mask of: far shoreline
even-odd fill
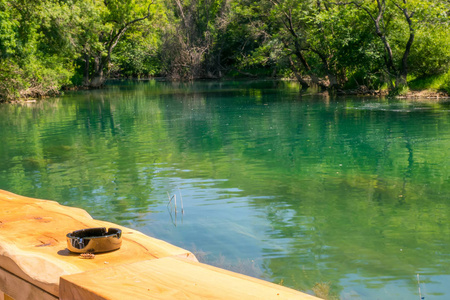
[[[115,82],[128,81],[133,81],[137,82],[142,81],[149,81],[154,80],[162,82],[185,83],[201,82],[238,81],[248,82],[269,81],[290,81],[298,83],[295,79],[287,78],[259,77],[246,77],[238,78],[234,77],[214,78],[201,78],[191,81],[172,81],[164,77],[146,77],[142,78],[109,78],[101,87],[73,86],[63,87],[58,94],[44,95],[36,97],[26,97],[9,100],[4,100],[0,99],[0,104],[12,104],[33,103],[48,98],[61,96],[65,94],[65,92],[78,91],[102,90],[105,86]],[[409,90],[404,94],[390,96],[388,90],[368,90],[364,85],[355,89],[339,89],[334,92],[328,90],[312,92],[303,95],[320,95],[330,97],[332,93],[333,96],[339,98],[349,96],[399,99],[412,100],[421,100],[438,101],[446,99],[450,99],[450,93],[443,91],[438,91],[434,89],[413,90]]]

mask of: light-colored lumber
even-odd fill
[[[0,300],[14,300],[13,298],[1,291],[0,292]]]
[[[318,299],[313,296],[257,279],[199,263],[192,253],[157,239],[149,237],[137,231],[111,223],[95,220],[84,210],[61,205],[53,201],[35,199],[21,196],[0,190],[0,288],[6,300],[9,295],[16,300],[29,299],[53,300],[59,298],[63,300],[106,299],[267,299]],[[72,231],[91,227],[114,227],[122,229],[122,245],[119,250],[106,253],[96,254],[94,259],[81,259],[79,255],[70,253],[67,248],[66,234]]]
[[[8,272],[1,268],[0,269],[0,290],[4,293],[2,298],[0,293],[0,299],[9,300],[57,300],[58,298],[44,291],[15,275]]]
[[[66,300],[89,299],[93,300],[116,299],[175,299],[179,300],[188,299],[221,299],[232,300],[289,299],[310,300],[318,298],[281,286],[257,279],[200,263],[178,258],[163,258],[156,260],[152,260],[89,271],[79,274],[62,276],[60,286],[60,294],[62,299]]]
[[[58,296],[59,292],[59,278],[63,275],[79,273],[94,269],[123,264],[172,256],[178,256],[196,260],[195,256],[188,251],[157,239],[149,237],[137,231],[106,222],[95,220],[85,211],[81,209],[63,206],[53,201],[35,199],[21,196],[8,192],[0,190],[0,267],[53,295]],[[70,253],[67,249],[66,234],[72,231],[92,227],[115,227],[123,230],[121,249],[115,251],[96,255],[96,259],[80,259],[79,255]]]

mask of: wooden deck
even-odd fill
[[[199,263],[191,252],[143,234],[137,231],[110,223],[93,219],[85,210],[60,205],[55,201],[42,200],[24,197],[0,190],[0,299],[78,299],[261,299],[319,299],[294,290],[257,279]],[[81,259],[79,255],[70,253],[67,248],[66,234],[72,231],[91,227],[114,227],[122,229],[122,245],[119,250],[101,254],[96,254],[94,259]]]

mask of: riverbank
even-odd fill
[[[422,90],[418,91],[409,91],[404,95],[400,95],[396,96],[396,98],[403,99],[437,99],[435,100],[442,99],[446,99],[450,98],[450,94],[449,94],[445,92],[430,90]]]
[[[388,97],[400,99],[424,99],[437,100],[450,98],[450,93],[442,90],[430,89],[409,89],[404,93],[398,95],[392,96],[389,95],[389,90],[385,89],[381,89],[377,90],[373,89],[369,89],[365,86],[361,86],[355,89],[339,89],[335,92],[325,91],[321,92],[316,88],[312,88],[312,91],[307,90],[306,94],[310,94],[328,96],[332,94],[338,97],[352,96],[373,97]],[[84,86],[72,86],[61,89],[59,94],[45,95],[38,97],[31,97],[19,98],[11,100],[4,100],[0,99],[0,103],[8,103],[12,104],[17,103],[32,103],[51,97],[56,97],[59,95],[63,95],[67,92],[86,90],[97,90],[103,88],[91,88]],[[225,81],[223,82],[232,81],[240,81],[244,82],[255,81],[291,81],[300,85],[296,80],[290,79],[258,78],[226,78],[219,80],[206,79],[196,81]],[[156,78],[130,79],[113,78],[108,80],[108,82],[132,81],[148,81],[152,80],[163,81],[170,81],[163,77],[154,77]]]
[[[430,90],[410,90],[404,94],[393,96],[391,98],[402,99],[445,99],[450,98],[450,94],[442,91]],[[338,91],[338,96],[351,96],[349,95],[356,96],[385,97],[389,97],[389,91],[385,90],[373,90],[359,89],[353,90],[342,90]]]

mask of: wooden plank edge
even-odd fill
[[[15,300],[57,300],[57,297],[30,283],[15,275],[7,271],[0,267],[0,289],[4,294],[4,299],[8,299],[8,296]]]
[[[150,260],[127,264],[70,275],[65,275],[60,278],[59,293],[62,300],[90,299],[94,300],[139,299],[223,299],[263,299],[284,300],[288,299],[309,300],[315,300],[320,299],[309,294],[263,280],[197,262],[175,257],[168,257],[155,260]]]

